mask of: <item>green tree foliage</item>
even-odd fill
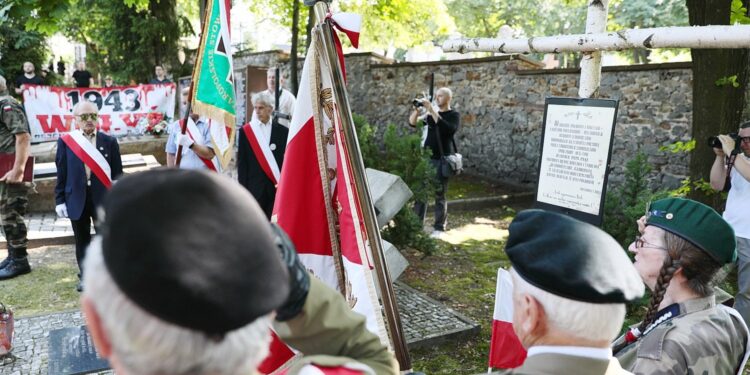
[[[177,59],[178,41],[180,36],[194,32],[190,22],[184,17],[178,17],[176,10],[176,0],[161,0],[155,1],[131,0],[105,2],[93,0],[73,0],[71,10],[64,19],[62,29],[66,36],[86,45],[91,70],[113,75],[117,81],[126,82],[133,80],[137,82],[147,82],[153,75],[154,65],[165,65],[176,77],[185,73],[183,67]]]
[[[366,50],[394,48],[406,48],[422,44],[426,42],[440,42],[455,30],[455,25],[443,0],[379,0],[375,1],[359,0],[342,0],[339,5],[342,11],[357,13],[363,15],[363,30],[360,41],[362,48]]]
[[[363,23],[360,41],[360,48],[364,50],[381,50],[389,48],[409,47],[422,44],[427,41],[440,41],[444,39],[455,30],[455,25],[449,14],[447,8],[442,0],[377,0],[373,1],[357,0],[342,0],[333,5],[341,11],[358,13],[363,16]],[[262,2],[254,2],[250,4],[251,11],[291,30],[293,17],[293,1],[285,0],[269,0]],[[300,35],[300,41],[305,41],[305,46],[309,43],[306,35]],[[303,7],[300,14],[308,15],[307,9]],[[304,33],[301,27],[299,33]]]
[[[401,134],[393,123],[387,126],[383,139],[384,149],[379,148],[373,129],[364,117],[354,114],[354,119],[364,163],[366,167],[375,169],[398,175],[407,184],[414,194],[412,198],[393,219],[391,224],[383,230],[382,235],[384,239],[392,243],[397,247],[409,246],[428,254],[433,252],[436,244],[424,233],[422,223],[411,208],[414,200],[428,201],[434,196],[435,186],[435,172],[429,163],[429,157],[427,153],[421,146],[421,136],[415,133]]]
[[[29,61],[33,63],[37,69],[37,75],[45,64],[48,51],[45,41],[45,36],[37,30],[27,31],[25,27],[31,17],[27,14],[24,16],[14,16],[15,12],[10,12],[11,8],[6,6],[0,10],[0,72],[7,80],[11,86],[16,76],[22,73],[22,66],[24,62]]]
[[[59,20],[65,16],[69,10],[69,1],[65,0],[0,0],[0,12],[7,12],[8,19],[21,22],[16,23],[16,25],[30,31],[35,31],[44,34],[51,35],[59,29]]]

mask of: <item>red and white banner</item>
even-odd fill
[[[346,162],[346,153],[350,152],[343,139],[338,107],[333,96],[330,68],[319,50],[321,46],[313,39],[304,65],[298,98],[290,127],[286,151],[272,219],[284,229],[294,243],[302,261],[313,275],[343,294],[352,310],[365,316],[367,328],[379,336],[384,344],[390,346],[375,287],[375,276],[372,270],[371,250],[363,228],[361,206],[357,199],[351,168]]]
[[[489,359],[489,367],[508,369],[520,366],[524,361],[526,357],[526,352],[514,331],[512,323],[513,315],[513,285],[510,273],[501,268],[498,271],[495,301]]]
[[[66,145],[91,171],[108,190],[112,185],[111,170],[110,166],[102,154],[97,150],[95,145],[88,141],[83,135],[80,130],[75,130],[63,135],[61,138]]]
[[[168,121],[174,117],[176,84],[147,84],[135,86],[104,88],[72,88],[48,86],[24,85],[23,102],[30,126],[32,142],[54,141],[62,134],[69,132],[74,126],[73,107],[82,100],[87,100],[96,104],[99,109],[99,130],[113,136],[126,135],[132,133],[141,134],[150,121]]]
[[[193,141],[200,145],[207,145],[205,140],[202,135],[201,131],[191,117],[188,117],[186,133]],[[215,172],[222,172],[222,167],[219,161],[218,156],[208,159],[198,156],[207,168]],[[179,123],[179,127],[171,127],[174,129],[181,129],[181,126],[185,120],[181,119],[178,123]],[[209,127],[214,125],[210,119],[206,119]],[[215,126],[221,126],[223,129],[223,125],[220,124]]]

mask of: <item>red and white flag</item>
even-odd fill
[[[304,66],[297,101],[290,128],[272,219],[282,227],[295,245],[301,260],[314,276],[343,294],[352,310],[365,316],[367,328],[379,336],[384,344],[390,346],[376,291],[371,252],[363,226],[362,211],[346,155],[350,150],[343,139],[339,111],[332,89],[332,72],[321,50],[322,46],[313,38]]]
[[[490,346],[489,363],[489,368],[499,368],[508,369],[520,366],[524,361],[526,357],[526,352],[513,329],[512,321],[513,315],[513,285],[511,276],[509,272],[499,267],[498,271],[495,302],[493,317],[492,333]]]

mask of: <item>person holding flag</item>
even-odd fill
[[[207,169],[217,171],[217,164],[213,161],[215,154],[212,146],[210,142],[210,126],[207,120],[195,114],[191,114],[187,118],[172,123],[165,149],[167,157],[167,166],[172,167],[176,166],[176,156],[179,146],[182,146],[182,159],[179,167],[186,169]],[[184,105],[188,103],[189,88],[184,88],[181,93],[181,97]],[[182,125],[187,120],[187,128],[185,134],[181,133]]]
[[[97,208],[112,185],[114,180],[120,177],[123,171],[119,145],[115,138],[97,130],[98,120],[98,109],[95,103],[88,101],[81,101],[74,107],[75,123],[78,129],[63,135],[58,139],[56,156],[57,180],[55,189],[56,213],[60,218],[70,218],[75,239],[76,257],[79,268],[79,279],[83,273],[83,262],[86,255],[86,250],[91,240],[91,222],[93,218],[95,230],[98,228]],[[79,282],[76,290],[81,291],[81,283]]]
[[[81,300],[82,310],[98,354],[107,359],[117,374],[226,375],[269,373],[260,370],[268,352],[272,335],[280,337],[301,352],[293,364],[277,373],[292,375],[302,374],[395,375],[399,373],[395,359],[378,337],[367,330],[364,316],[351,311],[347,302],[340,294],[309,274],[301,264],[294,247],[282,230],[268,222],[248,192],[229,178],[202,171],[175,169],[156,169],[128,176],[116,185],[102,207],[106,217],[102,234],[93,241],[86,261],[85,290]],[[205,231],[185,230],[191,227],[211,228]]]
[[[269,220],[270,220],[276,195],[276,187],[278,183],[284,157],[289,129],[284,126],[271,121],[271,114],[273,110],[273,99],[268,92],[263,91],[254,95],[252,99],[255,115],[251,122],[243,126],[239,136],[239,140],[237,160],[237,174],[239,183],[251,192],[260,205]]]

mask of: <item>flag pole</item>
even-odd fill
[[[365,169],[344,83],[344,79],[334,43],[333,34],[334,30],[326,17],[328,13],[328,4],[324,1],[317,1],[314,5],[314,11],[322,32],[323,50],[328,63],[331,67],[334,96],[338,107],[345,140],[351,151],[347,153],[349,165],[351,165],[358,199],[361,204],[365,231],[371,250],[388,330],[401,371],[411,371],[411,362],[404,335],[393,288],[384,255],[383,247],[368,183],[366,177]],[[306,6],[312,1],[305,1]]]
[[[195,79],[195,75],[197,64],[197,58],[191,76],[191,81],[185,115],[184,115],[180,130],[182,135],[186,135],[188,121],[192,110],[192,103],[194,95]],[[206,30],[204,30],[208,11],[209,11],[208,0],[201,0],[200,4],[203,11],[201,15],[201,35],[205,35]],[[182,145],[178,145],[177,152],[175,156],[175,167],[179,169],[182,157]],[[196,52],[200,54],[202,50],[202,38],[200,38],[201,44]]]

